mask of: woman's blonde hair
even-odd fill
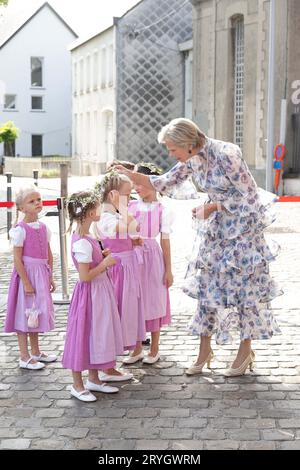
[[[193,148],[199,147],[202,148],[205,144],[206,140],[206,136],[193,121],[185,118],[177,118],[172,120],[165,126],[161,130],[158,135],[158,143],[165,143],[170,141],[179,147],[186,147],[191,144]]]
[[[105,175],[101,182],[97,183],[95,187],[95,191],[99,196],[101,203],[107,202],[109,193],[113,190],[119,191],[123,185],[123,184],[128,183],[132,186],[132,182],[126,175],[120,174],[113,170]]]
[[[15,221],[13,225],[16,226],[18,222],[19,216],[19,214],[21,210],[22,205],[25,199],[29,194],[34,193],[40,193],[37,188],[37,187],[33,185],[28,185],[30,186],[25,186],[21,188],[17,191],[15,195],[16,213],[16,217]]]

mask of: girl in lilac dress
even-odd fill
[[[211,338],[215,332],[217,344],[225,344],[231,340],[231,329],[237,329],[240,334],[240,346],[236,357],[231,365],[224,373],[228,376],[244,375],[249,366],[251,370],[255,357],[250,341],[268,339],[280,331],[270,308],[270,301],[281,293],[269,273],[269,262],[275,258],[276,252],[271,250],[264,237],[264,229],[272,220],[269,216],[267,207],[262,203],[257,186],[237,145],[209,138],[190,120],[183,118],[173,120],[160,131],[158,138],[159,142],[165,144],[170,155],[179,162],[165,174],[158,176],[148,176],[135,173],[117,166],[116,169],[130,177],[135,184],[155,189],[166,195],[171,195],[188,180],[192,180],[200,190],[208,194],[208,202],[194,209],[192,214],[197,222],[197,234],[192,258],[187,273],[187,280],[184,290],[187,294],[198,300],[198,308],[190,326],[190,333],[199,335],[201,339],[198,358],[186,371],[187,375],[200,374],[205,364],[209,366],[212,359]]]
[[[123,344],[119,316],[116,302],[112,285],[107,275],[107,269],[117,262],[109,253],[104,259],[98,242],[90,233],[90,227],[92,223],[98,221],[100,217],[100,202],[96,194],[92,192],[78,192],[71,196],[68,203],[68,210],[70,221],[70,231],[74,220],[77,224],[76,230],[72,235],[71,250],[72,258],[79,275],[79,279],[74,289],[69,310],[64,352],[62,361],[63,367],[72,370],[73,382],[71,389],[71,395],[84,402],[96,401],[96,397],[89,391],[96,391],[106,393],[113,393],[118,392],[118,388],[108,386],[99,380],[98,370],[116,366],[116,355],[123,353]],[[82,376],[83,370],[88,370],[88,379],[84,387]]]
[[[133,243],[132,239],[137,239],[137,223],[133,216],[128,212],[128,204],[132,187],[130,180],[125,176],[112,171],[105,176],[99,186],[101,202],[103,203],[103,207],[100,221],[97,225],[98,236],[100,237],[105,248],[109,248],[114,256],[119,259],[119,263],[111,267],[109,274],[115,289],[121,322],[124,346],[125,350],[131,350],[135,349],[137,343],[145,339],[145,320],[143,315],[138,262],[133,249]],[[109,379],[113,380],[114,370],[106,371],[110,375]]]
[[[42,202],[40,193],[33,187],[22,188],[16,195],[17,219],[15,226],[10,231],[10,237],[13,245],[14,257],[14,267],[9,288],[7,307],[7,313],[4,332],[17,332],[20,354],[19,367],[33,370],[42,369],[47,362],[53,362],[58,358],[54,355],[47,355],[40,351],[38,333],[51,331],[54,327],[54,312],[51,294],[54,290],[55,286],[52,275],[53,259],[49,243],[51,234],[46,225],[38,221],[38,215],[42,209]],[[18,222],[19,210],[24,214],[23,220]],[[30,340],[31,354],[28,348],[28,335]]]
[[[159,346],[160,330],[162,326],[170,324],[171,320],[169,295],[168,288],[173,284],[173,277],[171,267],[171,256],[169,235],[171,230],[170,212],[157,200],[157,191],[153,188],[146,188],[141,185],[135,185],[134,188],[141,199],[129,202],[129,210],[135,218],[139,224],[139,233],[143,239],[143,246],[139,246],[135,248],[136,253],[141,257],[140,270],[140,275],[144,313],[146,324],[146,331],[151,333],[150,353],[145,357],[144,356],[141,343],[139,343],[131,355],[126,361],[131,364],[143,358],[143,363],[152,364],[158,361],[160,357],[159,350]],[[134,169],[139,173],[150,175],[160,175],[160,170],[152,164],[140,163]],[[156,239],[160,235],[160,245]]]

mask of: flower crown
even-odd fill
[[[85,210],[88,206],[93,206],[97,205],[100,201],[99,200],[99,195],[94,191],[88,196],[83,197],[78,193],[72,194],[67,200],[67,204],[72,206],[73,211],[76,216],[79,216],[83,214]]]
[[[103,196],[106,189],[107,184],[114,178],[119,178],[120,176],[120,174],[116,171],[113,169],[106,173],[105,175],[101,181],[95,184],[94,189],[94,191],[97,195],[102,201],[102,196]]]

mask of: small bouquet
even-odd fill
[[[41,314],[40,310],[37,309],[35,303],[35,298],[34,296],[31,308],[26,308],[25,313],[25,314],[27,318],[27,324],[29,328],[37,328],[39,325],[39,315]]]

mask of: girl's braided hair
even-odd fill
[[[74,221],[79,222],[81,225],[86,217],[88,211],[96,208],[100,203],[99,197],[97,193],[93,191],[80,191],[72,194],[67,200],[67,207],[70,224],[68,232],[70,232]]]
[[[119,191],[122,185],[126,183],[132,184],[130,179],[125,175],[119,173],[114,170],[112,170],[105,175],[101,182],[96,183],[94,190],[97,195],[102,203],[107,202],[109,193],[113,190]]]

